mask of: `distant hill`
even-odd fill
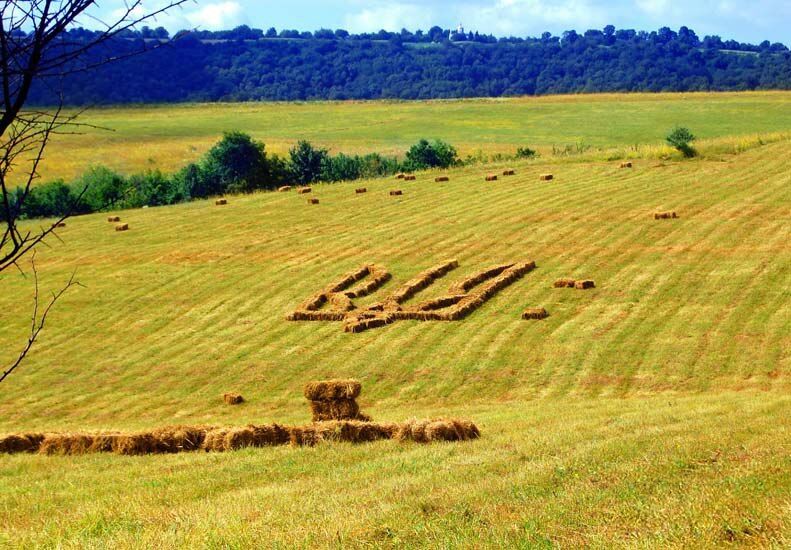
[[[538,38],[498,38],[472,33],[452,33],[435,27],[428,31],[350,35],[344,31],[296,32],[242,28],[216,33],[181,33],[176,40],[170,40],[165,29],[128,34],[105,45],[91,55],[124,57],[158,41],[163,45],[143,55],[128,57],[110,65],[69,76],[65,81],[43,82],[32,92],[33,104],[56,103],[61,87],[68,105],[204,101],[356,99],[417,99],[609,92],[712,91],[771,89],[791,89],[791,52],[782,44],[749,45],[709,36],[702,39],[684,26],[678,32],[665,28],[650,33],[606,27],[603,31],[593,30],[580,34],[570,30],[558,38],[547,33]],[[91,32],[79,29],[69,37],[73,44],[85,39]]]

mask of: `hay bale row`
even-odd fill
[[[356,194],[363,194],[367,193],[367,188],[357,188],[355,191]]]
[[[297,193],[301,195],[305,194],[309,194],[312,192],[312,188],[310,187],[301,187],[297,189]]]
[[[492,275],[489,283],[479,288],[476,292],[468,294],[448,296],[424,303],[412,308],[407,308],[402,311],[393,311],[389,313],[397,320],[442,321],[459,321],[477,309],[501,290],[514,282],[535,268],[535,262],[524,262],[509,267],[496,275]],[[440,304],[444,301],[452,305],[442,310],[430,309],[419,309],[424,305],[435,306]]]
[[[666,212],[658,212],[654,214],[654,218],[655,220],[666,219],[677,219],[678,217],[677,213],[674,211],[670,211]]]
[[[403,195],[403,191],[399,190],[391,190],[389,193],[390,196],[401,196]]]
[[[459,282],[452,285],[449,289],[451,293],[463,294],[467,292],[484,281],[492,278],[502,273],[513,266],[515,264],[507,264],[495,266],[467,278]]]
[[[498,180],[498,176],[494,174],[490,174],[485,177],[485,181],[489,182]]]
[[[432,284],[437,279],[445,275],[449,272],[458,267],[458,260],[450,260],[438,266],[429,269],[421,273],[416,277],[406,283],[391,296],[391,299],[398,304],[404,303],[419,292]]]
[[[365,283],[344,292],[344,294],[350,298],[359,298],[367,296],[378,290],[380,288],[391,279],[391,275],[384,267],[375,265],[367,266],[367,267],[371,280]]]
[[[235,393],[224,393],[223,398],[224,402],[229,405],[237,405],[243,403],[244,399],[242,395]]]
[[[503,171],[503,176],[513,176],[516,174],[515,170],[509,169]]]
[[[39,433],[28,433],[26,434],[12,434],[4,437],[0,437],[0,454],[36,453],[45,437],[45,434]]]
[[[115,226],[115,231],[117,232],[121,232],[128,231],[129,229],[129,225],[128,223],[124,223]]]
[[[572,278],[562,278],[554,281],[554,288],[574,288],[575,284],[576,284],[576,280]]]
[[[522,315],[522,320],[541,320],[546,319],[549,315],[545,308],[528,308]]]
[[[447,176],[438,176],[440,177],[436,177],[435,180],[436,183],[447,182],[449,181],[449,177]]]
[[[119,216],[110,216],[107,218],[107,222],[110,223],[116,223],[121,222],[121,217]]]
[[[346,318],[346,312],[320,311],[297,310],[286,317],[286,321],[306,321],[329,322],[333,322],[344,321]]]
[[[427,443],[439,441],[466,441],[480,438],[480,431],[474,423],[466,420],[452,419],[418,420],[414,419],[399,425],[394,438],[400,441],[411,441],[419,443]]]
[[[347,318],[344,327],[344,332],[349,333],[360,333],[371,329],[380,328],[392,323],[396,319],[391,315],[385,315],[377,317],[348,319]]]
[[[463,299],[466,298],[466,294],[460,294],[456,295],[451,295],[424,301],[417,305],[416,309],[420,311],[430,311],[442,309],[455,305]]]
[[[416,176],[414,175],[405,175],[404,180],[405,181],[414,181],[416,180]]]
[[[257,448],[284,445],[289,443],[291,439],[291,429],[277,424],[257,426],[253,425],[241,428],[224,428],[211,430],[206,433],[202,449],[208,452],[224,452],[253,447]]]
[[[292,186],[286,185],[287,186],[282,186],[277,189],[279,193],[280,192],[289,192],[292,190]]]
[[[197,427],[175,427],[131,434],[111,433],[85,434],[18,434],[0,437],[0,454],[33,453],[48,455],[78,455],[98,453],[108,453],[133,456],[203,451],[208,452],[224,452],[247,448],[258,448],[291,444],[295,446],[312,446],[324,441],[360,443],[391,439],[421,443],[429,443],[437,441],[467,441],[480,437],[480,432],[475,424],[467,420],[412,420],[403,424],[366,422],[359,420],[320,422],[307,426],[289,427],[276,424],[229,428]]]
[[[228,203],[227,199],[222,198],[220,199],[215,200],[215,205],[218,206],[223,206],[228,204]]]
[[[310,426],[291,429],[291,445],[296,446],[314,446],[323,441],[347,442],[355,444],[392,439],[397,432],[399,425],[392,423],[377,423],[354,421],[335,421],[329,422],[316,423]]]

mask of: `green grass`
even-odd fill
[[[81,121],[115,131],[87,130],[84,135],[58,136],[49,149],[41,171],[44,180],[60,177],[71,179],[83,173],[89,164],[105,164],[128,174],[155,167],[169,172],[199,158],[226,130],[242,130],[265,142],[269,150],[283,154],[299,139],[306,139],[335,152],[378,152],[400,155],[420,138],[441,138],[457,146],[462,155],[514,154],[519,146],[530,146],[549,156],[553,147],[581,144],[602,150],[662,145],[668,132],[676,125],[689,126],[705,143],[738,136],[791,131],[790,92],[555,96],[534,98],[463,100],[412,102],[333,102],[170,105],[92,109],[85,114]]]
[[[675,162],[636,160],[634,170],[619,170],[618,163],[560,160],[514,163],[518,176],[486,184],[480,166],[452,171],[450,183],[433,184],[434,173],[419,174],[417,182],[372,181],[314,187],[318,207],[293,194],[269,193],[230,197],[226,208],[204,202],[120,213],[132,231],[117,234],[102,214],[75,218],[37,258],[43,289],[57,288],[75,268],[84,287],[66,296],[27,363],[1,387],[0,431],[142,429],[171,424],[305,423],[310,415],[300,389],[307,380],[351,376],[363,380],[362,408],[380,421],[451,415],[474,419],[484,432],[481,441],[423,446],[384,442],[356,447],[344,444],[157,457],[0,457],[0,544],[14,546],[353,547],[357,546],[675,548],[739,545],[782,548],[791,544],[791,397],[791,247],[791,174],[788,169],[791,141],[785,140],[720,158]],[[401,322],[359,335],[343,334],[340,323],[289,323],[284,317],[303,300],[350,269],[372,261],[387,266],[395,277],[380,294],[447,258],[457,258],[462,266],[425,292],[426,297],[441,294],[451,282],[496,263],[535,259],[538,269],[504,290],[464,321],[454,323]],[[7,362],[25,337],[32,281],[10,271],[2,275],[0,351]],[[565,275],[595,279],[598,288],[585,292],[552,288],[552,281]],[[540,323],[519,320],[522,310],[545,306],[551,317]],[[248,401],[238,408],[222,405],[220,394],[238,390]],[[653,221],[653,211],[673,209],[679,220]],[[555,182],[538,182],[539,173],[554,172]],[[397,186],[405,196],[387,196]]]

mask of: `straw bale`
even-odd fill
[[[516,174],[515,170],[509,169],[503,171],[503,176],[513,176]]]
[[[115,226],[115,231],[120,232],[128,231],[129,229],[129,225],[128,223],[124,223]]]
[[[320,204],[320,200],[316,198],[310,198],[312,199],[308,199],[307,202],[310,205],[316,205]]]
[[[394,437],[400,441],[413,441],[417,443],[429,443],[437,441],[465,441],[480,438],[480,431],[474,423],[466,420],[452,419],[418,420],[414,419],[400,425]]]
[[[544,175],[540,175],[540,181],[550,181],[554,179],[554,176],[551,174],[542,174]]]
[[[406,175],[404,173],[400,173],[395,176],[395,179],[401,180],[405,179]]]
[[[528,308],[522,315],[522,320],[542,320],[547,318],[548,314],[545,308]]]
[[[221,199],[217,199],[215,202],[215,205],[219,206],[226,205],[228,204],[227,199],[223,199],[225,198]]]
[[[625,162],[623,162],[620,164],[620,168],[631,168],[633,167],[633,163],[629,161]]]
[[[403,179],[406,181],[414,181],[416,180],[416,176],[414,175],[405,175],[405,176]]]
[[[447,176],[440,176],[435,178],[435,182],[439,183],[440,182],[447,182],[449,181],[449,177]]]
[[[359,404],[353,399],[338,399],[330,401],[310,401],[313,422],[319,422],[333,420],[353,420],[358,419],[360,412]]]
[[[312,192],[312,188],[310,187],[302,187],[297,189],[297,193],[300,194],[308,194]]]
[[[574,288],[575,284],[576,284],[576,280],[571,278],[562,278],[555,281],[553,286],[556,288]]]
[[[390,197],[391,196],[401,196],[403,195],[403,191],[399,190],[393,190],[389,192]]]
[[[494,174],[490,174],[485,177],[485,181],[489,182],[498,180],[498,176]]]
[[[355,191],[356,194],[362,194],[367,193],[367,188],[357,188]]]
[[[580,280],[582,281],[577,281],[575,284],[575,288],[583,290],[588,289],[595,288],[595,282],[592,280]]]
[[[121,221],[121,217],[119,216],[109,216],[107,219],[108,223],[117,223]]]
[[[654,218],[655,220],[664,219],[675,219],[679,217],[675,211],[669,211],[667,212],[659,212],[654,214]]]
[[[294,188],[291,186],[285,185],[287,186],[282,186],[278,188],[278,192],[289,192]]]
[[[30,453],[37,452],[42,442],[45,438],[45,435],[40,433],[27,433],[23,434],[11,434],[0,438],[0,454]]]
[[[323,401],[348,400],[356,399],[360,395],[362,387],[361,383],[357,380],[353,379],[333,379],[322,381],[315,381],[307,383],[304,388],[304,396],[310,401]]]
[[[224,393],[223,398],[224,402],[229,405],[237,405],[243,403],[244,399],[242,395],[235,393]]]

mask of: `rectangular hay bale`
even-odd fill
[[[554,175],[550,174],[542,174],[539,179],[541,180],[539,181],[551,181],[554,179]]]
[[[215,201],[215,205],[220,206],[226,205],[228,204],[227,199],[221,198],[223,199],[218,199]]]
[[[524,320],[542,320],[547,318],[548,316],[546,309],[542,308],[530,308],[524,311],[521,318]]]
[[[115,226],[115,231],[119,232],[128,231],[129,229],[129,225],[128,223],[124,223]]]

